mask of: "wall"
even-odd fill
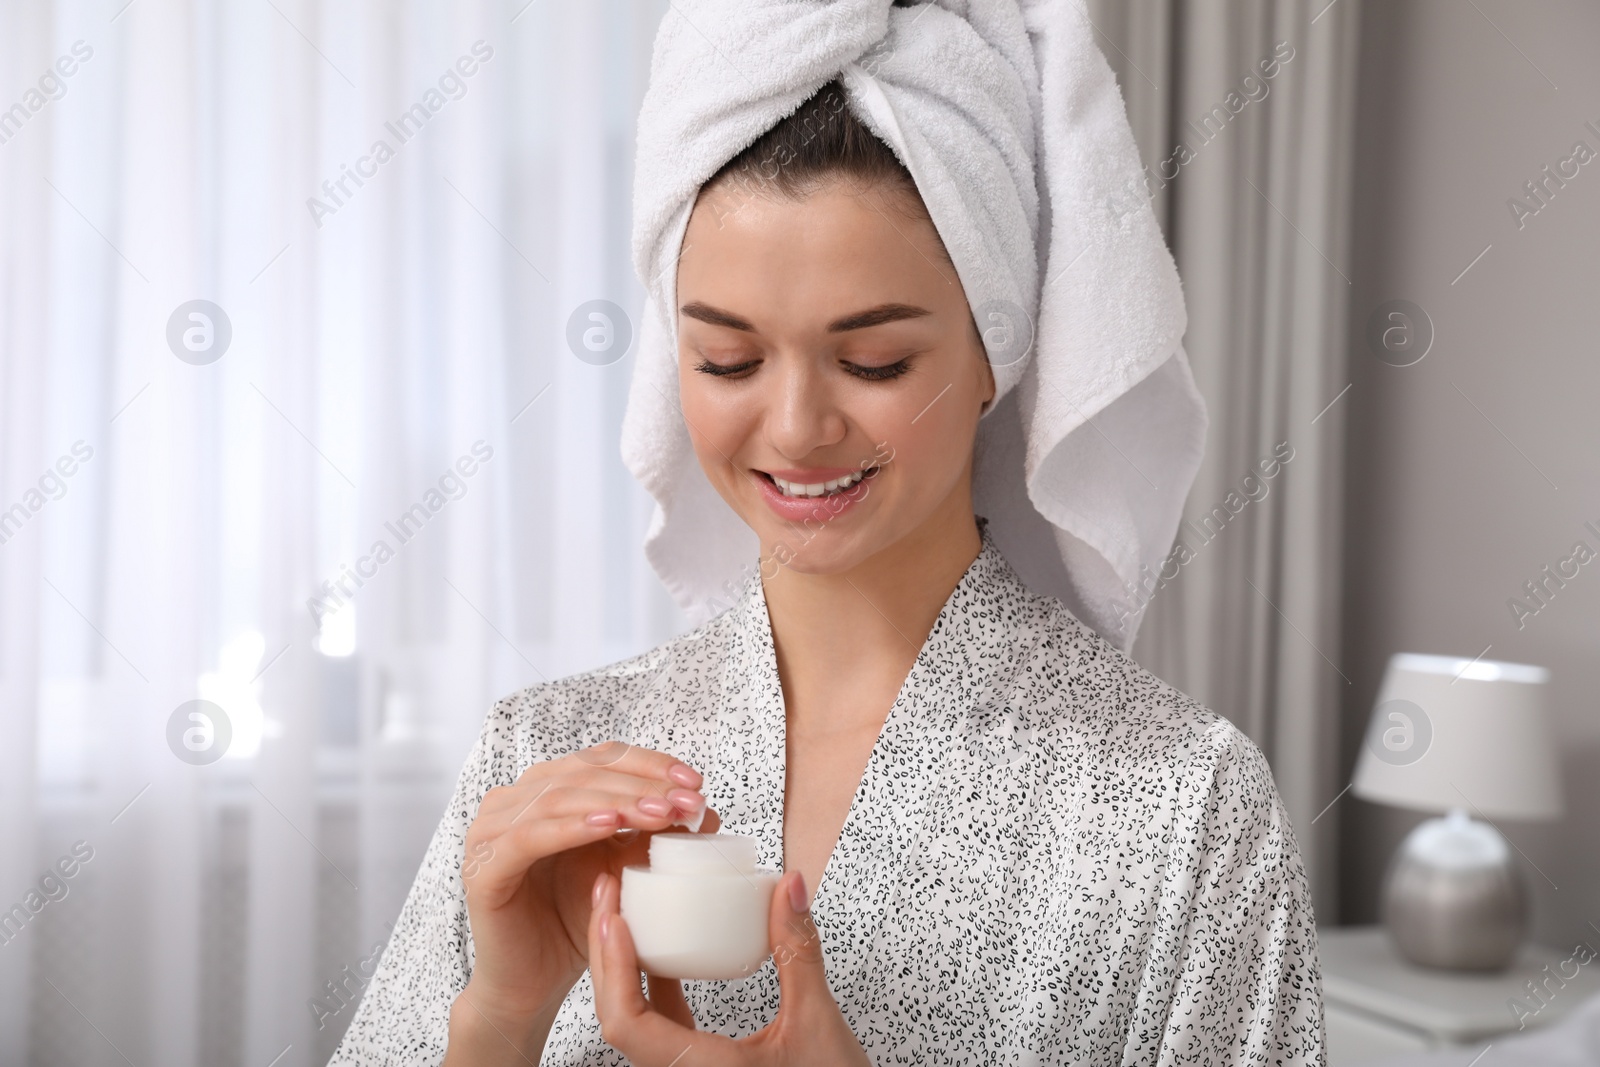
[[[1596,358],[1600,292],[1600,157],[1589,163],[1519,226],[1506,202],[1583,142],[1600,153],[1600,6],[1578,2],[1406,0],[1364,4],[1351,324],[1349,502],[1344,765],[1348,779],[1387,656],[1397,650],[1476,656],[1541,664],[1551,668],[1568,814],[1559,824],[1500,824],[1525,857],[1537,939],[1560,946],[1600,933],[1600,856],[1600,559],[1591,564],[1520,627],[1506,605],[1543,567],[1569,555],[1578,539],[1600,550],[1600,537],[1582,527],[1600,518],[1600,360]],[[1382,864],[1418,817],[1347,797],[1340,799],[1342,920],[1374,921]],[[1367,318],[1390,299],[1408,299],[1426,310],[1436,330],[1432,348],[1421,362],[1403,369],[1381,364],[1365,346]]]

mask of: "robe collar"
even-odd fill
[[[1030,610],[1033,598],[1000,553],[980,519],[983,546],[948,597],[891,708],[872,752],[813,901],[817,918],[876,902],[880,908],[892,897],[892,886],[922,835],[932,788],[940,779],[946,757],[975,713],[1004,701],[1016,683],[1015,674],[1040,635],[1023,633],[1038,613]],[[729,653],[723,665],[716,745],[708,799],[722,817],[724,831],[755,837],[762,866],[781,868],[786,762],[786,719],[768,609],[759,575],[754,575],[731,611]]]

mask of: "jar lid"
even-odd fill
[[[749,874],[756,872],[758,855],[756,839],[748,836],[722,833],[709,834],[662,832],[651,837],[649,849],[650,866],[653,871],[665,873],[726,874]]]

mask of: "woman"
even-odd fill
[[[698,473],[759,546],[733,605],[701,627],[634,660],[511,695],[491,710],[376,974],[334,1062],[471,1064],[1321,1063],[1322,1023],[1313,920],[1296,845],[1261,753],[1229,723],[1144,671],[1057,599],[1029,591],[974,508],[974,452],[1002,385],[1018,377],[975,323],[970,245],[951,245],[904,160],[848,106],[853,90],[832,81],[695,186],[679,239],[669,240],[677,400],[659,405],[681,421]],[[752,836],[784,875],[772,897],[773,960],[742,982],[642,982],[617,897],[622,866],[643,862],[650,834],[702,824]],[[682,588],[695,568],[659,550],[664,525],[713,530],[658,480],[657,565]],[[904,51],[947,11],[919,30],[896,11]],[[1163,479],[1180,501],[1193,469]],[[652,87],[666,80],[659,40]],[[731,555],[711,536],[706,559]]]

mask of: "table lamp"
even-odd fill
[[[1352,784],[1354,792],[1365,799],[1444,815],[1422,822],[1403,841],[1388,865],[1381,898],[1382,918],[1400,955],[1418,965],[1452,970],[1489,971],[1503,969],[1514,960],[1527,928],[1527,892],[1508,842],[1486,819],[1552,819],[1562,814],[1560,777],[1549,724],[1548,671],[1539,666],[1399,652],[1387,664]]]

